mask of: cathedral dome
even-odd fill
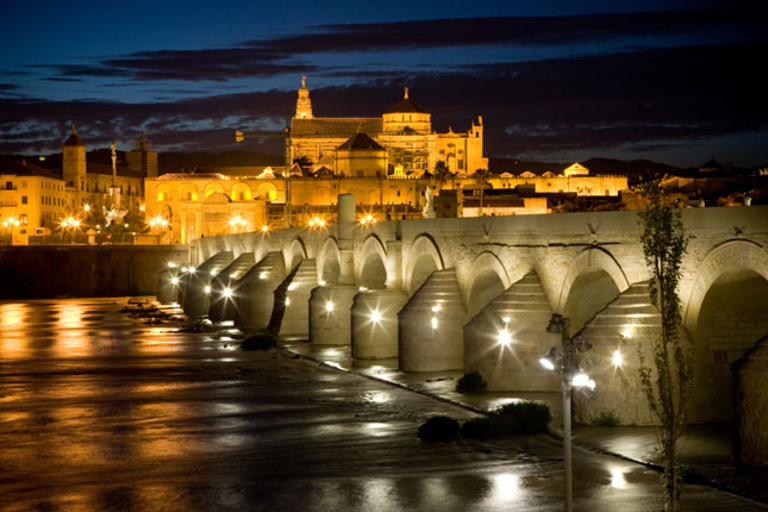
[[[405,87],[404,97],[393,106],[386,112],[387,114],[400,113],[428,113],[428,111],[419,105],[409,98],[408,87]]]

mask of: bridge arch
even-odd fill
[[[341,257],[338,242],[335,237],[328,237],[318,255],[317,265],[318,271],[318,281],[333,285],[338,284],[340,273],[340,265]]]
[[[497,255],[488,250],[479,254],[475,259],[470,270],[469,284],[465,292],[465,300],[469,317],[473,316],[491,301],[511,286],[510,280],[507,271]]]
[[[387,276],[387,252],[383,243],[376,234],[371,234],[365,240],[360,251],[360,257],[356,265],[356,271],[355,280],[360,286],[372,289],[382,289],[386,287]]]
[[[414,240],[409,249],[405,274],[405,288],[408,295],[413,295],[418,289],[431,275],[435,271],[445,269],[444,261],[437,244],[431,236],[427,234],[420,234]]]
[[[724,274],[742,271],[751,271],[768,281],[768,254],[765,249],[757,243],[747,240],[730,240],[716,247],[705,257],[703,262],[698,267],[694,283],[684,307],[683,320],[686,327],[690,332],[695,328],[704,299],[714,283]]]
[[[307,258],[307,252],[304,241],[298,236],[292,240],[284,251],[284,259],[287,271],[290,272],[301,263],[301,261]]]
[[[730,240],[714,248],[698,267],[684,312],[684,324],[692,341],[692,353],[694,365],[694,388],[691,421],[697,423],[728,422],[733,416],[734,380],[732,365],[768,334],[768,266],[768,252],[758,244],[747,240]],[[743,396],[744,400],[759,400],[754,396]]]
[[[572,333],[576,333],[592,317],[620,294],[629,288],[630,283],[621,267],[614,257],[605,249],[598,247],[591,247],[582,251],[571,261],[561,288],[556,311],[571,319]]]

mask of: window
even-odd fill
[[[397,190],[397,197],[400,197],[401,195],[401,191],[399,190]]]
[[[11,190],[13,189],[13,183],[11,181],[7,181],[9,182],[6,182],[6,189]]]
[[[28,218],[27,214],[21,214],[19,217],[19,221],[20,225],[25,226],[28,224]]]
[[[21,196],[21,204],[23,205],[27,205],[28,203],[28,196]]]

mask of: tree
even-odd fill
[[[650,292],[651,302],[658,308],[661,318],[661,334],[652,342],[653,368],[639,348],[641,384],[652,412],[659,420],[661,427],[659,442],[664,469],[663,481],[666,511],[675,512],[682,493],[682,472],[677,460],[678,441],[682,435],[687,424],[686,402],[693,373],[691,359],[685,352],[680,335],[681,313],[677,287],[682,274],[681,267],[682,259],[686,251],[689,237],[685,234],[679,210],[675,211],[669,203],[664,201],[664,196],[657,180],[648,184],[645,195],[648,202],[646,210],[640,212],[641,236],[645,261],[651,273]]]
[[[479,215],[482,216],[484,215],[483,210],[483,202],[484,190],[486,186],[489,173],[488,169],[477,169],[474,173],[477,179],[479,185],[480,191],[480,210]]]

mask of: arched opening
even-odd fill
[[[439,269],[434,259],[431,254],[421,254],[416,260],[413,265],[413,269],[411,276],[409,290],[409,294],[412,295],[421,287],[432,274]]]
[[[233,186],[232,191],[232,201],[250,201],[252,196],[250,188],[246,184],[238,183]]]
[[[335,238],[329,237],[326,241],[318,257],[317,264],[318,262],[319,280],[331,285],[338,284],[340,276],[340,252],[338,248],[338,244]]]
[[[362,268],[360,281],[360,285],[369,289],[382,289],[386,287],[387,273],[384,263],[378,255],[370,254],[365,261]]]
[[[207,186],[205,192],[205,197],[207,198],[211,196],[212,194],[219,193],[223,194],[224,190],[222,185],[218,183],[212,183],[208,185]]]
[[[563,311],[563,315],[571,320],[571,334],[577,333],[585,324],[619,295],[621,291],[611,276],[604,269],[592,267],[581,272],[571,285]]]
[[[170,201],[170,188],[166,185],[159,185],[156,190],[156,194],[157,202],[161,202]]]
[[[180,200],[185,201],[197,201],[199,198],[197,189],[194,184],[187,183],[182,185],[180,189]]]
[[[731,366],[768,333],[768,280],[753,270],[742,268],[732,268],[722,273],[714,280],[704,296],[692,336],[694,360],[695,400],[691,421],[697,423],[730,422],[732,417],[733,375]]]
[[[256,195],[256,199],[259,199],[272,201],[276,200],[277,196],[277,189],[275,185],[271,183],[263,183],[258,186]]]
[[[479,271],[474,280],[469,294],[468,307],[469,316],[472,317],[495,298],[504,292],[505,288],[504,284],[496,271],[490,268],[486,268]]]

